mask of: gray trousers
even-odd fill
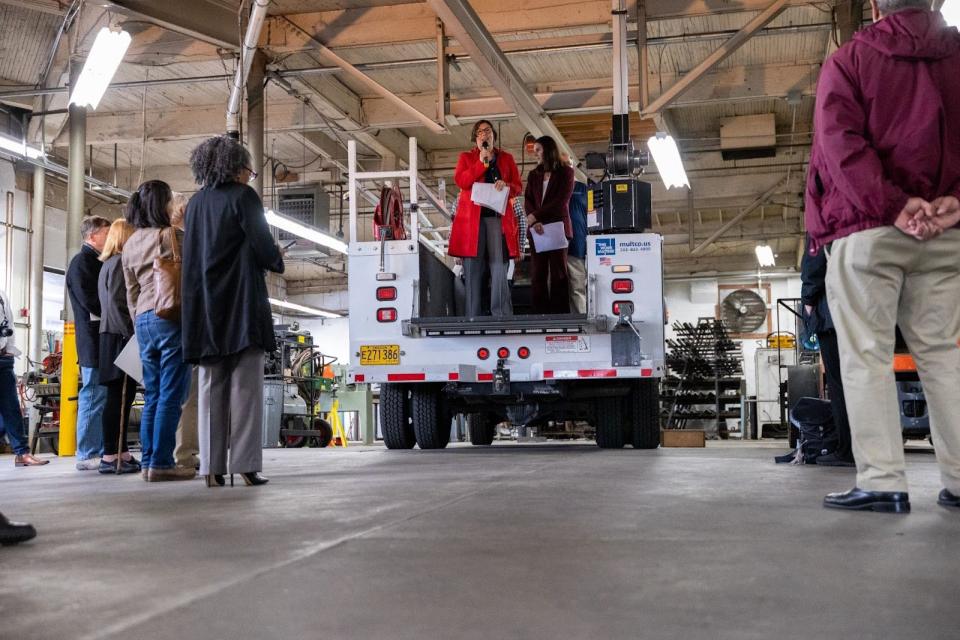
[[[262,470],[262,444],[263,372],[264,352],[257,348],[249,348],[240,353],[229,356],[215,363],[200,365],[198,414],[200,466],[200,475],[253,472]],[[230,451],[228,470],[227,455],[228,446]]]
[[[491,287],[491,313],[495,316],[513,316],[512,301],[507,277],[508,265],[507,257],[504,253],[504,240],[500,217],[480,217],[477,257],[463,259],[466,294],[466,315],[472,317],[480,316],[482,312],[481,305],[485,271],[489,267]]]
[[[177,466],[188,468],[196,467],[199,449],[198,440],[198,407],[199,367],[192,367],[190,394],[186,402],[182,407],[181,419],[176,434],[176,445],[174,456]]]

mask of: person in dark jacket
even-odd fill
[[[225,136],[205,140],[190,154],[191,171],[201,188],[190,200],[185,217],[185,242],[183,255],[182,322],[184,334],[183,351],[186,361],[200,365],[198,409],[199,415],[200,473],[206,477],[208,486],[222,485],[224,473],[240,473],[248,485],[263,484],[268,480],[259,474],[262,468],[263,353],[275,350],[273,323],[264,271],[284,273],[282,254],[267,225],[263,205],[257,193],[247,185],[253,173],[250,156],[240,143]]]
[[[120,442],[121,433],[126,435],[130,417],[130,410],[137,391],[137,382],[113,363],[134,334],[133,324],[127,302],[127,291],[121,256],[124,245],[136,229],[122,218],[112,222],[100,259],[103,263],[98,282],[98,293],[101,311],[99,350],[99,381],[108,391],[102,418],[103,450],[99,471],[104,474],[123,473],[138,473],[142,466],[128,451],[126,437]]]
[[[140,185],[128,202],[127,219],[136,230],[125,244],[121,257],[127,292],[127,306],[133,322],[142,364],[144,393],[144,405],[141,415],[141,461],[144,481],[151,482],[190,480],[196,476],[196,470],[177,467],[174,459],[175,433],[189,389],[190,367],[182,361],[182,335],[180,322],[157,315],[158,298],[164,299],[164,292],[158,291],[154,276],[154,266],[159,258],[171,260],[181,252],[182,234],[171,226],[169,213],[173,194],[168,184],[158,180],[150,180]]]
[[[99,385],[99,321],[101,312],[97,288],[98,279],[102,264],[98,258],[103,247],[110,224],[110,220],[97,216],[88,216],[81,221],[82,248],[71,260],[66,273],[66,287],[74,313],[77,355],[82,377],[82,385],[78,394],[78,410],[76,432],[76,469],[81,470],[94,470],[99,468],[99,459],[102,453],[102,414],[106,399],[106,390]]]
[[[827,259],[822,249],[815,255],[805,253],[801,265],[801,300],[804,307],[804,320],[807,332],[816,335],[820,353],[826,375],[832,416],[838,439],[838,447],[836,451],[816,458],[816,464],[823,466],[854,466],[849,422],[843,390],[837,337],[826,296],[826,287]],[[809,237],[806,242],[809,248]]]
[[[827,296],[838,339],[842,376],[857,468],[857,485],[850,491],[826,495],[824,507],[903,513],[910,509],[894,373],[895,328],[898,324],[914,358],[924,388],[943,487],[937,502],[947,506],[960,507],[960,416],[953,403],[960,385],[960,303],[960,229],[954,228],[960,220],[960,33],[929,8],[928,0],[871,0],[875,23],[858,33],[823,65],[817,87],[812,152],[806,190],[805,216],[813,254],[827,246]]]
[[[569,211],[569,204],[574,187],[574,170],[562,162],[557,144],[550,136],[542,136],[535,142],[534,149],[539,163],[528,175],[524,201],[528,224],[531,253],[531,293],[533,314],[564,314],[570,312],[570,299],[567,266],[567,249],[563,248],[542,252],[536,250],[535,235],[543,234],[543,224],[563,222],[565,236],[569,239],[574,235]]]
[[[587,298],[586,294],[587,282],[586,258],[587,222],[587,185],[576,180],[569,204],[570,217],[573,234],[568,248],[567,262],[570,298],[570,309],[572,313],[583,314],[587,313]]]

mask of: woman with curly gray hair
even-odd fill
[[[184,360],[200,365],[198,406],[199,416],[200,474],[206,476],[207,486],[224,486],[224,473],[239,473],[248,485],[264,484],[261,444],[264,352],[276,348],[264,271],[284,272],[282,254],[270,232],[259,195],[247,184],[255,173],[249,154],[237,140],[223,136],[205,140],[191,153],[190,166],[200,190],[190,199],[184,221],[185,241],[183,251],[182,314]]]

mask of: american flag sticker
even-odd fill
[[[612,258],[608,257],[600,257],[599,260],[599,264],[602,266],[611,266],[612,264]]]

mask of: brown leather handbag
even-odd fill
[[[181,255],[174,227],[168,227],[161,230],[158,236],[159,254],[153,261],[153,274],[155,294],[155,303],[154,312],[156,316],[169,321],[180,322],[181,304],[181,285],[182,263]],[[168,238],[167,242],[171,248],[171,257],[164,257],[163,247],[165,234]]]

